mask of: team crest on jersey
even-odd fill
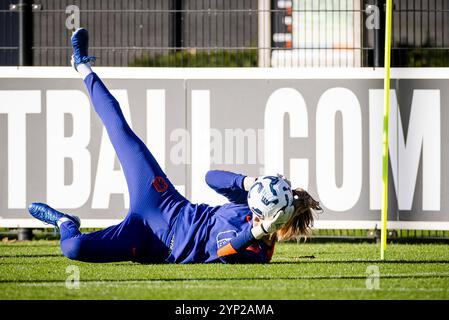
[[[161,193],[166,191],[168,189],[168,185],[164,178],[160,176],[156,176],[158,177],[155,177],[152,183],[153,187],[155,188],[157,192]]]
[[[228,231],[224,231],[217,234],[217,247],[218,249],[224,246],[233,238],[237,236],[237,232],[234,230],[226,230]]]

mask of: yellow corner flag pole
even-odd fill
[[[384,105],[383,128],[383,149],[382,182],[383,186],[382,199],[382,212],[381,210],[382,218],[381,243],[381,259],[384,260],[387,243],[387,234],[388,200],[388,181],[389,147],[388,135],[389,123],[390,97],[390,77],[391,55],[392,12],[392,0],[386,0],[386,14],[385,37],[385,60],[384,64],[385,69],[384,86]]]

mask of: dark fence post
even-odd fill
[[[183,10],[182,0],[176,0],[176,7],[175,24],[175,30],[176,36],[175,41],[175,45],[178,49],[183,47],[183,31],[182,27],[183,19],[183,15],[182,8]]]
[[[32,38],[33,34],[32,9],[32,0],[19,0],[16,5],[12,5],[9,7],[13,10],[17,10],[18,14],[18,66],[32,66]],[[31,240],[33,237],[33,233],[31,228],[18,228],[18,241]]]
[[[18,47],[18,62],[19,66],[32,66],[32,37],[33,33],[32,26],[33,26],[32,19],[32,7],[31,0],[19,0],[18,5],[18,32],[19,33],[18,40],[19,40]]]
[[[384,67],[385,32],[385,7],[386,3],[385,0],[375,0],[375,5],[379,10],[379,27],[381,28],[376,28],[374,31],[374,67]]]
[[[18,241],[22,241],[31,240],[33,239],[33,229],[29,228],[20,228],[19,227],[17,237],[18,235]]]
[[[174,52],[180,50],[183,46],[183,31],[182,27],[183,19],[183,13],[182,8],[183,10],[182,0],[171,0],[170,10],[172,11],[170,15],[171,17],[171,33],[170,46],[175,49]]]

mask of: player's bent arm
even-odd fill
[[[237,237],[233,238],[229,243],[218,250],[217,254],[220,260],[225,263],[267,263],[271,260],[274,250],[274,243],[269,244],[264,241],[256,241],[250,229],[248,231],[240,233]]]
[[[247,191],[244,190],[243,186],[243,182],[246,177],[245,175],[235,173],[227,171],[219,170],[211,170],[206,173],[205,180],[209,187],[218,193],[226,197],[229,201],[240,204],[246,203],[247,199]]]
[[[220,257],[226,256],[230,255],[235,254],[244,250],[249,246],[256,240],[252,234],[250,229],[237,235],[237,237],[231,239],[229,243],[219,249],[218,248],[217,255]]]
[[[220,257],[238,253],[247,248],[252,244],[253,244],[255,240],[264,240],[269,233],[266,229],[268,229],[271,233],[276,231],[267,224],[262,223],[258,226],[254,227],[251,229],[241,233],[237,235],[237,237],[231,239],[229,243],[224,246],[217,251],[217,255]]]
[[[290,209],[289,211],[280,210],[270,219],[263,220],[259,225],[253,227],[249,230],[242,232],[235,237],[231,239],[229,243],[221,248],[217,251],[217,255],[220,257],[231,255],[240,252],[248,247],[256,240],[264,240],[268,235],[273,233],[280,229],[289,219],[293,213]]]
[[[217,253],[220,261],[227,264],[239,263],[250,264],[266,263],[270,261],[272,254],[273,249],[263,250],[263,245],[257,242],[253,242],[248,246],[244,245],[241,249],[236,250],[231,243],[229,243],[223,247],[219,249]]]
[[[270,234],[274,233],[278,230],[288,221],[291,216],[293,212],[289,211],[280,210],[270,219],[266,219],[262,221],[259,225],[253,227],[249,230],[242,232],[235,237],[231,239],[229,243],[217,251],[217,254],[219,257],[237,253],[241,250],[246,248],[251,245],[253,241],[257,240],[261,240]]]

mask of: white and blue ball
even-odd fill
[[[293,194],[290,186],[283,178],[275,176],[260,176],[249,190],[247,199],[248,205],[253,214],[262,219],[266,219],[271,217],[276,214],[280,209],[285,210],[293,206]]]

